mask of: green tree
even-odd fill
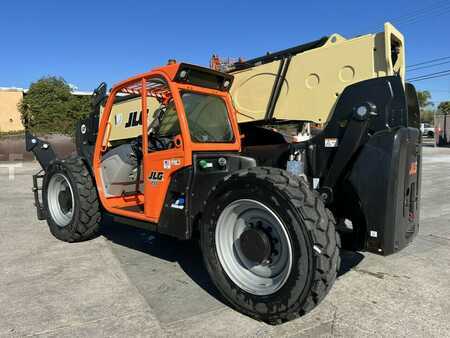
[[[419,105],[420,109],[422,110],[430,106],[433,106],[433,104],[430,100],[431,98],[431,94],[429,91],[425,90],[423,91],[418,91],[417,93]]]
[[[441,102],[440,102],[437,108],[437,112],[438,114],[442,114],[446,115],[450,114],[450,101],[443,101]]]
[[[45,77],[30,85],[29,90],[20,103],[18,107],[22,117],[22,120],[26,128],[35,133],[60,133],[69,135],[73,135],[76,121],[87,116],[90,111],[90,100],[88,96],[76,96],[71,93],[71,88],[63,78],[51,76],[52,77]]]

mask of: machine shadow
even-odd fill
[[[176,262],[187,275],[191,279],[204,290],[221,302],[226,303],[215,287],[209,276],[203,263],[203,259],[199,244],[197,240],[182,241],[177,239],[154,232],[130,226],[126,224],[116,222],[110,217],[105,217],[102,221],[101,234],[108,240],[114,243],[152,256],[170,262]]]
[[[183,241],[167,236],[113,221],[112,218],[105,217],[101,229],[101,234],[108,240],[116,244],[171,262],[177,262],[182,270],[200,287],[222,303],[227,303],[220,294],[211,280],[203,263],[203,259],[200,246],[197,240]],[[341,250],[341,267],[337,277],[340,277],[356,266],[363,260],[364,256],[357,252]]]

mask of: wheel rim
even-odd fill
[[[247,292],[256,295],[266,295],[273,294],[283,286],[289,276],[292,266],[292,246],[285,226],[279,217],[269,208],[261,202],[249,199],[241,199],[230,203],[221,213],[216,224],[215,239],[216,250],[221,264],[226,273],[235,284]],[[251,260],[245,255],[241,245],[241,235],[250,229],[254,229],[267,235],[270,239],[270,258],[262,263]]]
[[[64,227],[68,225],[71,221],[73,216],[74,210],[74,197],[72,188],[67,177],[63,174],[57,173],[51,177],[48,186],[47,192],[48,208],[51,216],[55,223],[60,227]]]

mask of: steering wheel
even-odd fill
[[[149,137],[148,147],[148,151],[150,152],[167,149],[171,146],[170,145],[167,141],[162,140],[156,137]],[[142,159],[142,137],[140,134],[136,139],[131,142],[131,146],[133,151],[138,159]]]
[[[149,150],[154,151],[162,150],[170,148],[173,142],[171,138],[170,137],[160,136],[155,133],[150,133],[149,138]]]

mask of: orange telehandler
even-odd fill
[[[76,134],[77,155],[64,159],[57,158],[50,144],[27,132],[26,139],[27,150],[33,152],[43,169],[32,177],[38,218],[47,220],[51,232],[57,238],[69,242],[86,240],[98,234],[102,214],[110,214],[118,221],[186,240],[199,236],[206,268],[219,291],[234,308],[254,318],[271,323],[280,323],[303,315],[319,304],[334,283],[340,264],[340,235],[356,249],[363,249],[386,255],[404,248],[418,231],[419,217],[421,157],[418,104],[414,87],[403,81],[403,39],[391,26],[386,26],[385,32],[348,41],[337,35],[249,61],[236,64],[226,73],[184,63],[170,64],[130,78],[114,86],[108,94],[104,82],[96,89],[92,98],[92,114],[78,123]],[[385,59],[374,55],[374,45]],[[329,65],[319,63],[328,55]],[[352,225],[343,230],[342,224]]]

